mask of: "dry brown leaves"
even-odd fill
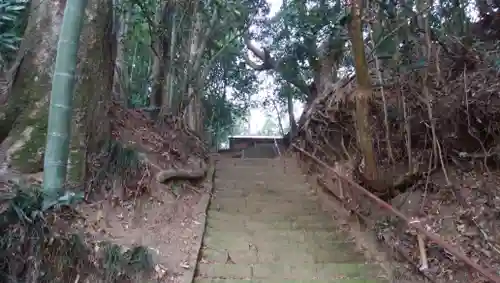
[[[427,83],[432,101],[427,101],[422,94],[422,80],[416,70],[400,73],[384,70],[391,74],[385,83],[384,92],[387,103],[391,147],[395,158],[395,164],[390,162],[385,139],[384,108],[379,89],[375,89],[371,112],[374,145],[382,171],[396,171],[393,167],[407,168],[408,152],[405,126],[409,124],[411,131],[411,158],[425,173],[428,169],[432,139],[427,105],[431,105],[438,141],[442,147],[451,187],[439,170],[433,171],[429,179],[424,178],[398,198],[410,200],[418,206],[411,208],[405,200],[400,208],[409,217],[416,216],[424,218],[426,227],[456,246],[471,259],[492,270],[500,270],[500,198],[498,173],[487,170],[485,161],[500,153],[497,137],[500,133],[500,74],[491,58],[484,53],[473,49],[469,57],[475,60],[473,68],[466,71],[454,69],[459,59],[440,52],[438,62],[439,68],[429,68],[429,79]],[[297,142],[300,146],[332,166],[339,160],[359,158],[356,140],[356,130],[352,115],[354,108],[353,96],[357,82],[350,78],[336,84],[332,93],[318,97],[307,117]],[[438,282],[488,282],[437,244],[427,243],[430,268],[425,273]],[[415,265],[419,265],[419,253],[416,237],[401,223],[391,216],[385,215],[386,219],[377,225],[379,236],[388,246],[400,249]],[[367,216],[374,220],[381,219],[380,214],[373,213],[379,208],[373,205]],[[360,199],[364,206],[371,201]],[[479,163],[483,169],[473,170]],[[404,101],[406,109],[401,108]]]

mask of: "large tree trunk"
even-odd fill
[[[365,170],[364,175],[369,180],[378,180],[378,175],[377,164],[372,139],[372,133],[369,120],[370,100],[372,96],[372,89],[367,62],[365,54],[364,43],[362,33],[362,0],[356,0],[351,3],[352,18],[349,29],[352,44],[353,54],[355,60],[356,78],[358,86],[356,97],[356,106],[355,117],[358,141],[359,146],[363,155],[365,164]]]
[[[28,173],[41,171],[43,150],[46,140],[49,95],[51,88],[51,77],[55,60],[58,37],[64,9],[64,5],[57,1],[33,0],[31,4],[30,16],[26,30],[26,33],[19,52],[25,56],[19,68],[18,75],[13,86],[3,113],[1,134],[6,137],[1,146],[4,167],[8,165],[13,167],[13,169]]]
[[[111,97],[113,86],[114,64],[113,54],[111,21],[112,17],[112,0],[89,0],[86,13],[87,17],[80,41],[80,61],[78,66],[79,76],[75,94],[74,119],[73,135],[68,163],[68,179],[69,183],[81,182],[85,176],[86,169],[85,167],[89,153],[99,150],[98,143],[103,140],[110,138],[110,125],[106,110]]]
[[[19,75],[13,86],[13,90],[8,101],[8,107],[3,119],[10,119],[14,126],[9,129],[7,138],[0,144],[3,155],[2,165],[20,173],[36,173],[43,170],[43,157],[46,140],[49,99],[58,38],[66,1],[55,0],[33,0],[26,36],[22,44],[21,52],[25,52]],[[75,87],[74,110],[74,120],[68,165],[69,182],[79,182],[83,175],[85,162],[86,150],[91,145],[87,139],[88,135],[93,135],[104,126],[104,119],[98,116],[105,114],[104,107],[105,101],[112,89],[113,73],[112,49],[109,43],[111,10],[110,0],[90,0],[87,7],[84,27],[80,41],[79,60],[77,72],[77,83]]]

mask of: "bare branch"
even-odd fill
[[[281,63],[284,59],[276,60],[273,58],[268,50],[264,48],[262,50],[255,46],[250,40],[246,33],[243,37],[245,43],[247,47],[256,57],[262,61],[260,65],[249,58],[248,54],[244,54],[244,59],[249,66],[255,70],[259,71],[270,70],[274,70],[282,75],[283,75],[283,71],[284,65]],[[298,89],[302,92],[308,95],[311,93],[308,85],[302,77],[298,74],[297,76],[291,77],[283,77],[283,79]]]
[[[263,62],[262,64],[258,64],[252,61],[246,53],[244,56],[244,58],[247,64],[252,68],[259,71],[267,70],[271,70],[272,69],[276,70],[278,69],[278,65],[277,61],[272,58],[268,50],[265,49],[261,50],[252,43],[248,37],[248,35],[244,35],[244,41],[249,50],[258,58]]]

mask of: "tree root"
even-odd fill
[[[162,170],[156,174],[156,181],[160,183],[165,183],[169,181],[177,180],[181,180],[200,181],[205,178],[207,173],[208,169],[206,165],[205,165],[200,168],[193,169],[179,168],[171,168],[166,170]]]

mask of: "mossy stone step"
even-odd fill
[[[275,247],[274,251],[256,248],[252,246],[247,250],[235,250],[220,248],[216,249],[209,246],[204,246],[202,252],[202,257],[204,261],[211,263],[226,263],[229,256],[232,261],[237,264],[285,263],[298,265],[306,263],[360,263],[365,261],[364,256],[360,253],[353,252],[353,250],[333,250],[333,249],[314,252],[312,248],[310,251],[298,248],[288,249],[291,248],[286,246],[281,250]]]
[[[226,166],[236,165],[243,166],[253,166],[251,165],[257,166],[268,165],[266,166],[276,165],[280,165],[284,163],[283,159],[277,158],[254,158],[250,159],[240,158],[230,158],[232,159],[227,159],[219,161],[219,164],[221,167]]]
[[[281,230],[275,230],[271,233],[260,232],[253,235],[246,233],[222,233],[215,230],[208,230],[204,239],[204,259],[219,263],[227,261],[227,255],[236,257],[233,260],[238,263],[285,262],[299,264],[306,262],[311,263],[327,263],[336,262],[341,263],[346,262],[350,263],[364,261],[364,256],[360,253],[356,251],[355,245],[352,241],[348,241],[346,237],[332,233],[313,233],[296,231],[297,235],[290,232]]]
[[[227,190],[225,191],[218,191],[214,192],[214,196],[215,200],[226,201],[235,201],[239,200],[249,202],[257,202],[280,203],[284,202],[301,203],[309,203],[316,202],[317,197],[311,193],[306,192],[284,193],[277,191],[268,190],[244,191],[231,191]]]
[[[226,222],[230,225],[234,223],[241,223],[245,221],[253,221],[269,223],[283,222],[279,225],[290,225],[291,228],[295,225],[301,227],[306,227],[316,225],[322,225],[326,228],[334,226],[333,220],[327,215],[322,213],[317,215],[297,215],[275,214],[268,214],[264,213],[249,215],[220,211],[211,207],[208,212],[209,221],[213,221]]]
[[[283,197],[285,197],[292,193],[298,193],[297,196],[310,194],[311,189],[310,186],[302,184],[296,185],[290,185],[289,181],[284,181],[277,180],[272,182],[264,183],[256,181],[254,177],[253,179],[245,182],[241,181],[228,182],[220,183],[216,183],[216,188],[215,192],[222,193],[220,192],[229,193],[240,193],[244,192],[251,193],[261,193],[265,192],[278,193],[282,194]],[[241,184],[236,183],[240,182]]]
[[[233,231],[229,234],[226,232],[219,229],[208,228],[205,234],[204,243],[210,243],[216,241],[223,241],[229,238],[233,238],[235,242],[262,242],[298,244],[307,243],[314,243],[315,246],[322,245],[329,247],[333,245],[337,246],[341,245],[349,244],[348,248],[350,248],[354,241],[348,234],[344,233],[325,230],[307,231],[309,230],[276,230],[272,229],[266,230],[257,230],[243,229],[239,231]]]
[[[235,231],[250,230],[254,231],[255,230],[267,230],[271,229],[278,230],[296,230],[321,231],[334,230],[335,228],[334,224],[330,223],[318,222],[318,221],[305,224],[303,223],[290,222],[276,221],[269,221],[265,222],[247,219],[239,222],[223,221],[225,220],[220,218],[218,219],[210,219],[207,223],[207,229],[219,229],[228,233],[231,233]],[[213,211],[208,211],[213,214],[219,212]]]
[[[226,189],[213,192],[216,199],[235,199],[246,198],[250,199],[254,201],[284,201],[305,202],[309,202],[314,201],[316,196],[311,192],[306,191],[294,192],[293,193],[270,189],[264,189],[246,190]]]
[[[269,279],[316,280],[327,280],[353,278],[351,279],[366,278],[376,278],[381,275],[378,273],[380,266],[364,264],[310,264],[304,263],[300,265],[272,264],[256,264],[252,265],[238,264],[207,264],[203,263],[198,266],[197,273],[200,278],[223,278],[246,279]]]
[[[211,209],[208,210],[208,219],[207,223],[208,227],[229,231],[239,230],[242,226],[253,230],[265,227],[269,229],[306,230],[327,230],[329,229],[334,230],[336,227],[332,220],[328,219],[326,220],[319,217],[311,217],[311,216],[286,220],[285,217],[274,218],[267,215],[257,216],[236,215],[222,212]]]
[[[225,279],[203,278],[196,278],[194,282],[197,283],[387,283],[387,280],[377,279],[370,279],[360,278],[356,279],[350,278],[344,278],[325,280],[296,280],[288,279],[284,280],[272,279],[265,279],[261,280],[257,279]]]
[[[302,203],[282,203],[278,202],[272,203],[260,203],[240,201],[218,201],[212,203],[210,209],[213,209],[217,211],[233,214],[243,214],[248,215],[263,214],[276,215],[274,214],[282,215],[295,216],[317,214],[324,213],[318,205]]]
[[[320,208],[321,206],[315,201],[307,197],[303,198],[274,198],[262,196],[251,194],[244,198],[236,197],[238,198],[230,197],[217,197],[212,200],[210,204],[217,204],[223,206],[231,205],[235,204],[239,205],[243,204],[248,207],[259,207],[263,208],[284,206],[286,207],[291,206],[295,207],[299,210],[304,208],[308,209],[313,208]]]

